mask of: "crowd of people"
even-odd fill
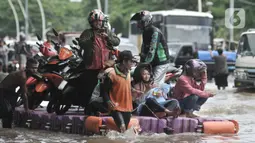
[[[119,53],[117,60],[112,59],[111,51],[120,44],[120,39],[107,27],[108,17],[100,10],[95,9],[89,13],[88,20],[91,28],[84,30],[79,39],[79,44],[82,57],[84,62],[85,70],[80,80],[79,94],[85,95],[83,101],[87,103],[86,110],[86,114],[90,115],[99,112],[109,113],[113,118],[120,132],[124,132],[127,128],[132,115],[145,116],[155,116],[158,118],[169,116],[177,117],[182,116],[193,118],[198,116],[192,112],[199,111],[201,107],[209,98],[215,95],[205,91],[205,86],[207,82],[207,66],[201,61],[197,59],[190,59],[184,66],[184,73],[178,79],[174,88],[172,89],[168,84],[164,83],[167,70],[170,65],[170,58],[166,41],[161,31],[152,24],[152,16],[149,11],[141,11],[135,14],[131,19],[137,21],[138,26],[143,32],[143,40],[140,63],[137,66],[132,76],[130,70],[136,61],[131,51],[125,50]],[[27,97],[26,80],[31,74],[35,73],[39,63],[33,59],[24,60],[27,53],[22,47],[19,51],[20,64],[27,67],[10,74],[0,83],[0,116],[3,120],[3,127],[10,128],[12,121],[12,115],[15,105],[17,97],[15,90],[18,86],[22,89],[21,94],[24,98],[25,111],[29,112],[27,105]],[[90,100],[95,90],[98,90],[100,100]],[[222,60],[225,58],[217,57],[213,58]],[[219,71],[219,78],[224,71]],[[173,94],[171,96],[169,90],[173,90]],[[217,86],[227,87],[227,84]],[[199,85],[196,81],[200,81]]]

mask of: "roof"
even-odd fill
[[[175,9],[171,10],[168,10],[154,11],[149,12],[152,14],[162,14],[164,16],[170,15],[181,16],[191,16],[204,17],[213,18],[212,14],[204,12],[190,11],[183,9]]]
[[[255,29],[248,29],[247,31],[242,33],[241,36],[248,34],[255,34]]]
[[[214,38],[213,40],[214,42],[218,42],[225,41],[225,39],[223,38]]]

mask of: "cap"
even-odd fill
[[[132,52],[128,50],[123,50],[125,51],[120,52],[118,57],[118,61],[129,60],[134,60],[135,59],[133,55],[132,56]]]

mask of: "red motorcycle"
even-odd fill
[[[56,53],[48,47],[46,47],[42,44],[37,43],[40,48],[40,52],[36,54],[34,58],[35,58],[39,61],[40,65],[38,71],[42,74],[35,75],[31,77],[29,77],[26,83],[27,84],[28,92],[29,109],[34,109],[38,107],[44,99],[45,100],[49,100],[49,94],[52,94],[56,91],[52,91],[57,88],[64,79],[61,75],[61,73],[65,73],[66,72],[70,69],[69,64],[70,58],[74,56],[72,51],[64,47],[61,47],[58,55],[55,55]],[[19,98],[17,102],[17,106],[19,106],[23,104],[23,102],[22,98]],[[48,113],[53,112],[55,112],[50,109],[49,109]],[[37,36],[38,40],[41,40],[40,36]],[[19,90],[18,93],[19,95]]]
[[[29,77],[27,81],[26,80],[26,84],[28,91],[28,108],[32,110],[36,109],[42,102],[45,98],[45,92],[42,92],[42,89],[44,89],[46,85],[45,84],[41,84],[43,83],[42,81],[44,80],[43,77],[42,77],[38,75],[34,75],[30,77]],[[23,104],[23,100],[20,95],[17,101],[16,106],[21,106]],[[17,94],[21,94],[19,89],[17,92]]]

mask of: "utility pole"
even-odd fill
[[[230,10],[230,15],[231,13],[230,19],[230,23],[231,21],[229,31],[230,35],[229,46],[229,50],[231,45],[231,44],[233,41],[233,37],[234,33],[233,28],[234,24],[233,26],[234,22],[234,0],[230,0],[230,6],[229,4]]]
[[[101,5],[101,1],[99,0],[97,0],[97,5],[99,10],[102,10]]]
[[[202,12],[202,0],[198,0],[198,12]]]
[[[23,5],[21,1],[22,0],[17,0],[19,5],[24,17],[25,20],[26,18],[26,13]]]
[[[41,2],[41,0],[37,0],[38,5],[40,9],[41,16],[42,22],[42,40],[47,39],[45,38],[46,32],[45,31],[46,27],[46,23],[44,11],[43,6]]]
[[[11,8],[15,19],[16,27],[16,38],[18,42],[19,40],[20,31],[19,26],[19,21],[17,13],[15,7],[14,8],[13,4],[11,0],[8,0],[9,4]]]
[[[108,0],[105,0],[105,4],[104,11],[106,12],[104,12],[107,16],[108,12]]]
[[[28,9],[28,0],[25,0],[25,10],[26,14],[25,23],[25,31],[26,39],[28,39],[29,33],[29,25],[28,18],[29,20]]]

